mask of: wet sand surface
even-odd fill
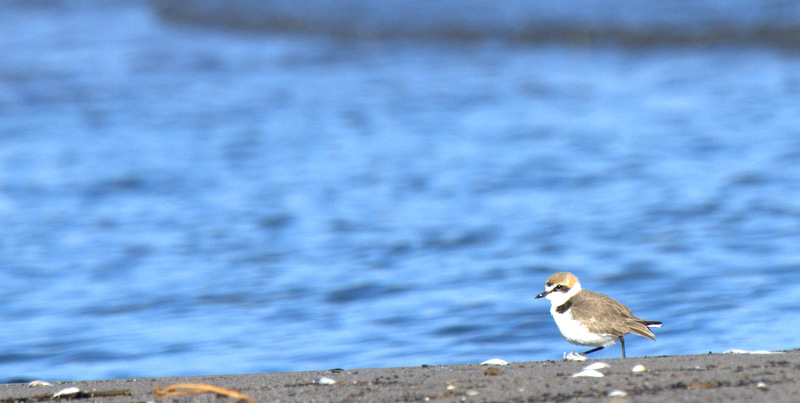
[[[435,365],[403,368],[335,369],[317,371],[231,375],[128,379],[64,382],[49,381],[53,386],[30,387],[25,383],[0,384],[0,402],[49,401],[57,391],[76,386],[82,393],[71,397],[70,401],[105,402],[137,402],[158,401],[154,388],[163,388],[176,383],[201,383],[234,390],[246,395],[258,402],[312,402],[487,401],[520,402],[563,401],[593,401],[599,399],[612,401],[683,402],[714,401],[760,401],[781,402],[800,401],[800,349],[771,354],[718,354],[591,360],[581,362],[563,361],[521,362],[504,365]],[[212,393],[168,397],[161,400],[183,402],[224,402],[238,399]],[[602,377],[572,377],[588,366],[601,362],[609,365],[598,370]],[[645,370],[640,372],[631,371],[636,365],[643,365]]]

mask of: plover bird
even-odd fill
[[[585,355],[602,349],[619,341],[622,349],[622,357],[625,358],[625,349],[624,336],[631,333],[656,340],[649,327],[659,327],[663,324],[658,321],[649,321],[634,316],[628,307],[606,295],[588,290],[582,289],[580,282],[572,273],[560,272],[550,276],[545,283],[546,290],[535,297],[540,298],[545,297],[551,301],[551,313],[563,338],[573,344],[597,347],[580,354]]]

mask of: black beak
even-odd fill
[[[541,293],[536,296],[535,299],[541,298],[544,297],[550,293],[549,291],[545,291]]]

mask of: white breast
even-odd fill
[[[573,344],[588,346],[602,347],[606,347],[611,345],[618,341],[617,337],[609,334],[597,334],[589,332],[587,328],[579,321],[572,317],[571,309],[563,313],[557,313],[554,305],[551,309],[551,313],[563,338]]]

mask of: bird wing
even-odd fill
[[[573,317],[584,321],[588,330],[597,333],[614,335],[619,337],[629,333],[633,333],[651,339],[655,341],[655,336],[646,325],[646,320],[635,317],[627,307],[616,300],[607,295],[583,289],[580,293],[585,295],[573,302],[573,308],[579,308],[571,310]],[[575,312],[586,312],[581,315]]]

